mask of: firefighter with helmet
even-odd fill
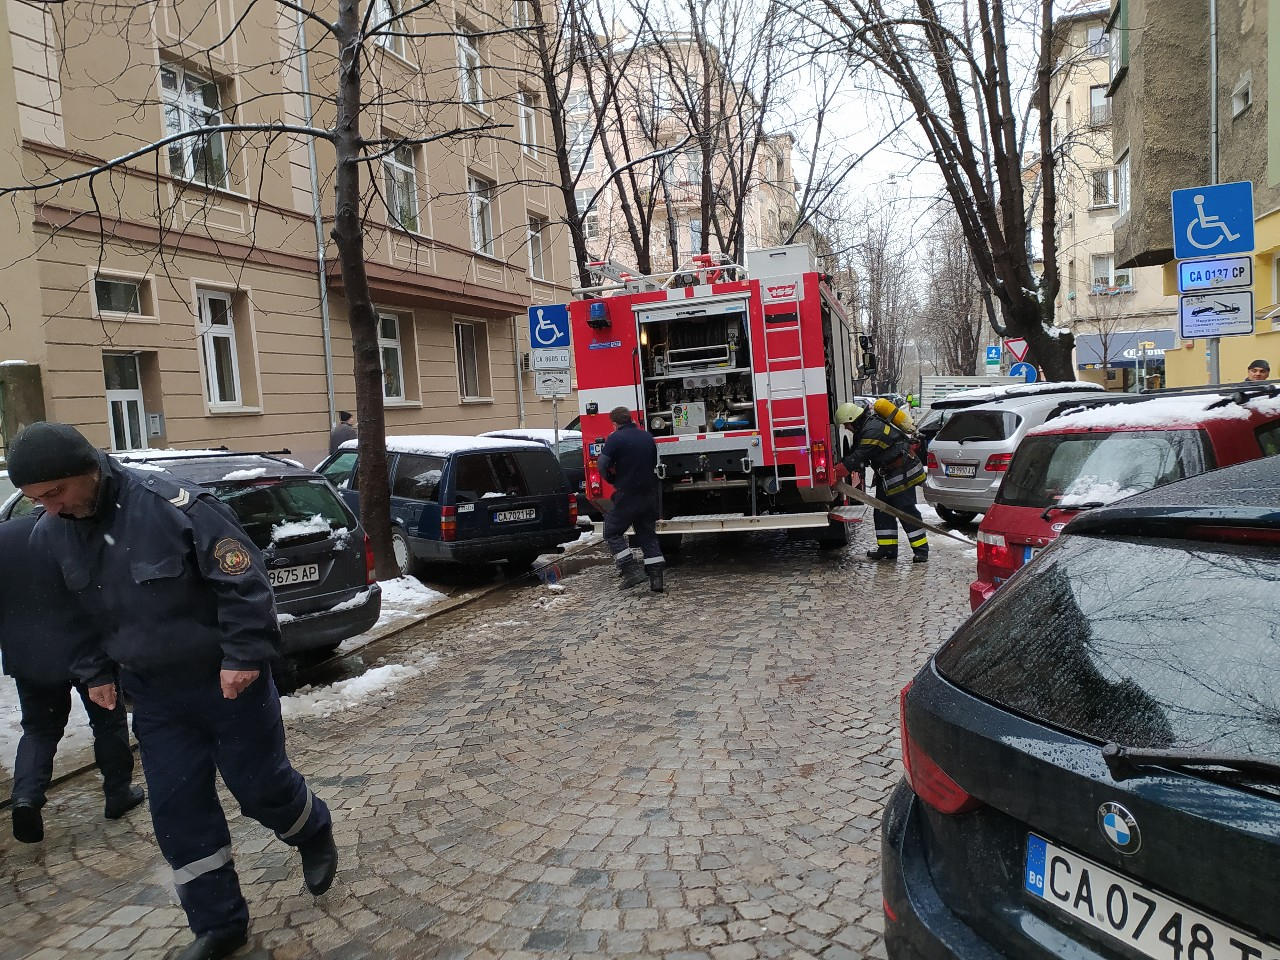
[[[853,450],[837,464],[833,472],[838,479],[862,473],[867,466],[874,468],[876,477],[875,497],[920,520],[914,488],[925,480],[925,469],[912,451],[911,436],[859,402],[841,403],[835,413],[835,422],[849,431],[854,441]],[[875,510],[873,516],[877,542],[876,549],[867,553],[869,560],[896,560],[898,554],[897,519],[889,513]],[[927,563],[929,552],[926,530],[903,519],[902,526],[913,551],[913,563]]]

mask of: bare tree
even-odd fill
[[[831,41],[885,78],[887,88],[916,122],[959,218],[983,287],[997,308],[988,318],[999,335],[1025,338],[1030,346],[1029,359],[1042,367],[1050,379],[1071,379],[1072,338],[1053,328],[1053,307],[1059,284],[1054,231],[1056,214],[1055,167],[1051,104],[1053,0],[820,0],[811,20],[824,26]],[[1037,275],[1029,235],[1036,227],[1024,183],[1024,160],[1032,151],[1040,155],[1035,174],[1038,191],[1043,274]],[[1035,40],[1034,61],[1022,65],[1011,57],[1011,33]]]
[[[901,384],[908,331],[919,308],[914,295],[915,273],[911,239],[890,216],[872,212],[861,217],[855,227],[850,259],[857,276],[858,299],[863,329],[872,339],[878,362],[876,373],[868,388],[873,393],[897,391]]]
[[[954,376],[974,375],[986,325],[986,310],[981,294],[981,284],[957,216],[950,211],[932,231],[927,244],[925,258],[929,265],[927,293],[917,328],[917,336],[932,346],[938,374]]]

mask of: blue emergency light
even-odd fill
[[[595,329],[602,329],[612,326],[608,317],[606,304],[602,301],[596,301],[591,303],[589,309],[588,326]]]

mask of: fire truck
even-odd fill
[[[625,405],[657,441],[662,519],[657,527],[666,547],[675,547],[684,533],[768,529],[805,531],[827,545],[847,543],[847,524],[856,517],[831,487],[840,438],[832,420],[836,406],[857,396],[859,383],[876,368],[868,337],[858,335],[825,274],[819,273],[806,244],[748,251],[745,266],[715,262],[708,254],[695,257],[691,265],[664,277],[644,277],[608,261],[590,265],[598,285],[575,291],[581,298],[569,305],[588,498],[602,510],[613,489],[598,470],[597,457],[612,427],[609,412]]]

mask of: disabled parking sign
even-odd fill
[[[1252,252],[1255,245],[1252,181],[1201,186],[1171,191],[1174,248],[1174,259],[1181,260]]]
[[[570,347],[569,315],[568,306],[564,304],[549,304],[528,307],[531,346],[538,348]]]

